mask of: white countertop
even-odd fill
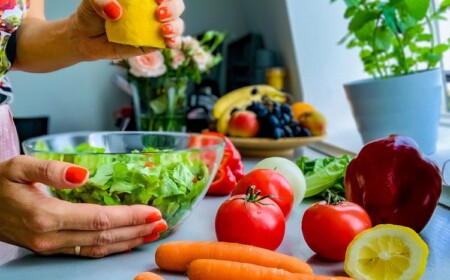
[[[214,220],[216,212],[220,204],[227,197],[206,197],[198,205],[177,232],[165,239],[154,243],[144,245],[135,249],[130,253],[119,254],[99,259],[89,259],[70,256],[55,256],[45,257],[34,254],[27,250],[2,243],[0,243],[0,280],[54,279],[79,280],[97,280],[101,279],[116,280],[132,280],[135,275],[143,271],[151,271],[157,269],[154,260],[154,254],[158,245],[168,241],[177,240],[216,240],[214,229]],[[421,235],[428,244],[430,251],[426,273],[423,279],[447,279],[450,274],[450,209],[440,205],[436,210],[430,222],[422,232]],[[293,212],[288,220],[285,237],[278,251],[306,260],[313,268],[316,274],[337,275],[345,275],[342,262],[327,262],[316,256],[307,246],[301,234],[301,220],[304,210],[316,201],[307,199],[297,208]],[[185,276],[165,273],[161,271],[156,271],[166,279],[188,279]],[[251,169],[258,159],[246,159],[245,164],[247,173]],[[305,148],[305,155],[312,157],[321,155]],[[301,155],[296,153],[295,157]]]

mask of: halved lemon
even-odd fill
[[[388,224],[382,224],[359,233],[348,246],[344,264],[345,271],[352,277],[359,280],[405,280],[420,279],[425,270],[429,251],[427,245],[415,231],[407,227]]]

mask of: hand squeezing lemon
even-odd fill
[[[344,264],[345,270],[351,277],[360,280],[405,280],[420,279],[425,270],[429,251],[427,245],[415,231],[407,227],[388,224],[383,224],[364,231],[357,235],[348,247]]]

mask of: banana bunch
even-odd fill
[[[213,118],[217,121],[216,126],[217,131],[223,134],[227,134],[229,119],[230,121],[231,113],[234,109],[244,109],[254,101],[258,102],[262,100],[263,96],[266,96],[271,99],[280,103],[285,103],[287,100],[287,95],[283,92],[279,91],[268,85],[256,85],[246,86],[232,91],[219,98],[213,109]]]

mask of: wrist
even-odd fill
[[[79,27],[80,25],[77,18],[76,14],[72,14],[72,15],[68,17],[66,25],[68,29],[66,33],[66,42],[68,42],[68,46],[71,51],[70,52],[78,62],[91,61],[95,59],[88,50],[86,45],[83,43],[82,36],[82,32]]]

